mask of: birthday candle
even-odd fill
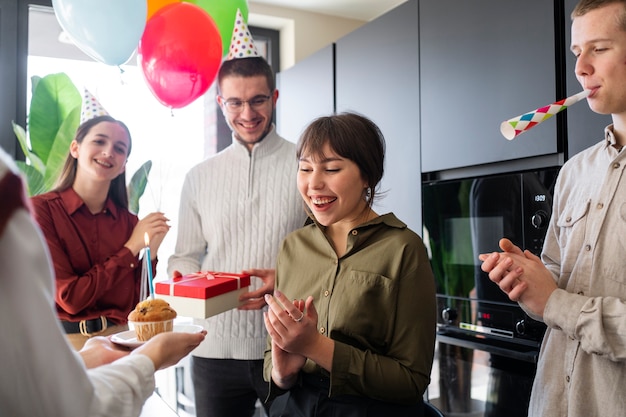
[[[520,134],[525,132],[540,123],[546,120],[561,111],[585,98],[590,94],[591,90],[585,90],[567,98],[537,109],[531,112],[515,117],[503,122],[500,127],[501,133],[506,139],[511,140]]]
[[[154,288],[152,271],[151,258],[151,253],[149,245],[149,237],[147,231],[144,235],[145,247],[145,251],[144,256],[145,262],[144,264],[146,268],[147,272],[147,277],[149,285],[150,294],[150,298],[154,300]]]

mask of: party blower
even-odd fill
[[[570,106],[584,99],[590,94],[591,90],[584,90],[569,97],[540,108],[528,113],[515,117],[503,122],[500,127],[501,133],[506,139],[511,140],[517,136],[529,130],[538,124],[546,120]]]

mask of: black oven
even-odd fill
[[[551,214],[553,189],[559,168],[547,168],[538,170],[448,180],[426,181],[422,183],[423,219],[423,238],[428,250],[437,285],[438,323],[438,369],[440,380],[441,408],[448,411],[468,411],[477,398],[471,398],[472,372],[483,357],[489,378],[489,394],[485,396],[481,415],[488,416],[506,415],[510,417],[524,414],[531,387],[545,325],[532,319],[497,287],[480,268],[479,254],[499,251],[498,240],[504,236],[522,248],[540,254]],[[512,399],[507,395],[516,392],[521,398]],[[501,398],[498,402],[488,403],[495,398]]]

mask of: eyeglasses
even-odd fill
[[[249,100],[230,99],[226,100],[220,96],[224,105],[226,109],[229,113],[240,113],[243,111],[245,103],[248,103],[251,109],[256,111],[262,109],[265,104],[271,99],[271,96],[260,95],[256,96]]]

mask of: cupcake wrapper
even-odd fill
[[[161,333],[165,332],[169,332],[173,330],[173,319],[168,320],[156,322],[135,322],[129,321],[129,327],[134,329],[136,336],[138,341],[146,341],[155,335]]]

